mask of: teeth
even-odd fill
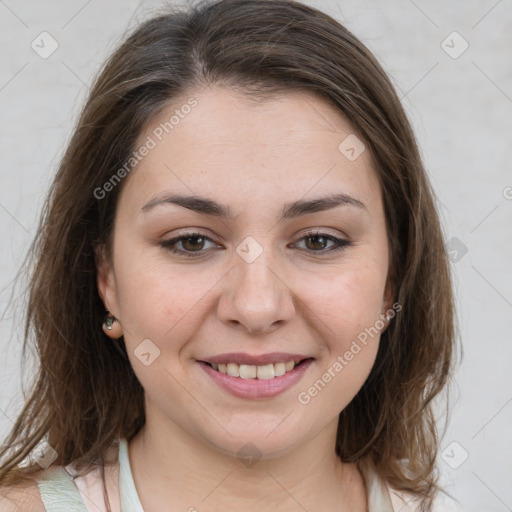
[[[222,373],[233,377],[237,377],[245,379],[258,379],[265,380],[280,376],[293,369],[299,362],[290,361],[285,363],[283,362],[258,366],[233,363],[221,364],[212,364],[212,367]]]
[[[286,364],[282,362],[278,363],[276,363],[272,366],[274,366],[274,376],[280,376],[285,374],[286,370]]]
[[[240,378],[247,379],[255,379],[257,376],[257,369],[258,367],[251,365],[247,365],[241,364],[243,365],[239,365],[239,373]],[[233,363],[234,366],[238,366],[238,365]]]
[[[257,371],[257,378],[260,379],[270,379],[274,378],[274,364],[270,364],[256,367]]]
[[[240,367],[238,364],[230,363],[228,364],[227,365],[227,374],[234,377],[239,377],[240,375]]]

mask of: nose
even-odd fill
[[[293,297],[293,293],[284,281],[277,268],[265,255],[265,250],[254,262],[248,263],[243,260],[230,271],[223,281],[224,288],[219,300],[217,313],[219,318],[222,322],[231,326],[243,326],[249,333],[261,333],[270,332],[292,319],[296,310]]]

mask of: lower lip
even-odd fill
[[[206,364],[201,362],[198,363],[208,375],[221,387],[237,397],[258,399],[276,396],[290,388],[299,381],[312,363],[313,359],[308,359],[292,370],[287,372],[283,375],[269,379],[244,379],[237,377],[233,377],[215,370]]]

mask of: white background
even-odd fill
[[[307,2],[339,19],[374,52],[396,85],[417,134],[428,171],[437,194],[447,240],[468,250],[453,263],[463,355],[451,393],[452,408],[439,462],[446,490],[459,500],[459,504],[441,499],[436,510],[493,511],[512,511],[512,374],[510,370],[512,359],[512,242],[512,0],[431,1],[419,0],[342,1],[324,0]],[[163,3],[128,0],[45,0],[0,0],[0,310],[0,434],[6,434],[23,403],[20,364],[23,318],[17,312],[25,299],[18,288],[13,289],[13,280],[33,238],[42,203],[94,74],[121,38],[125,29],[146,18]],[[47,30],[60,46],[48,59],[42,59],[31,47],[31,43],[42,32]],[[463,49],[466,41],[469,46],[457,59],[447,54],[443,46],[454,54]],[[25,370],[25,379],[31,379],[30,363]],[[470,456],[454,470],[466,454]]]

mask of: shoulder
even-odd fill
[[[45,512],[45,508],[41,498],[38,486],[36,482],[31,482],[13,486],[0,486],[0,512]]]

